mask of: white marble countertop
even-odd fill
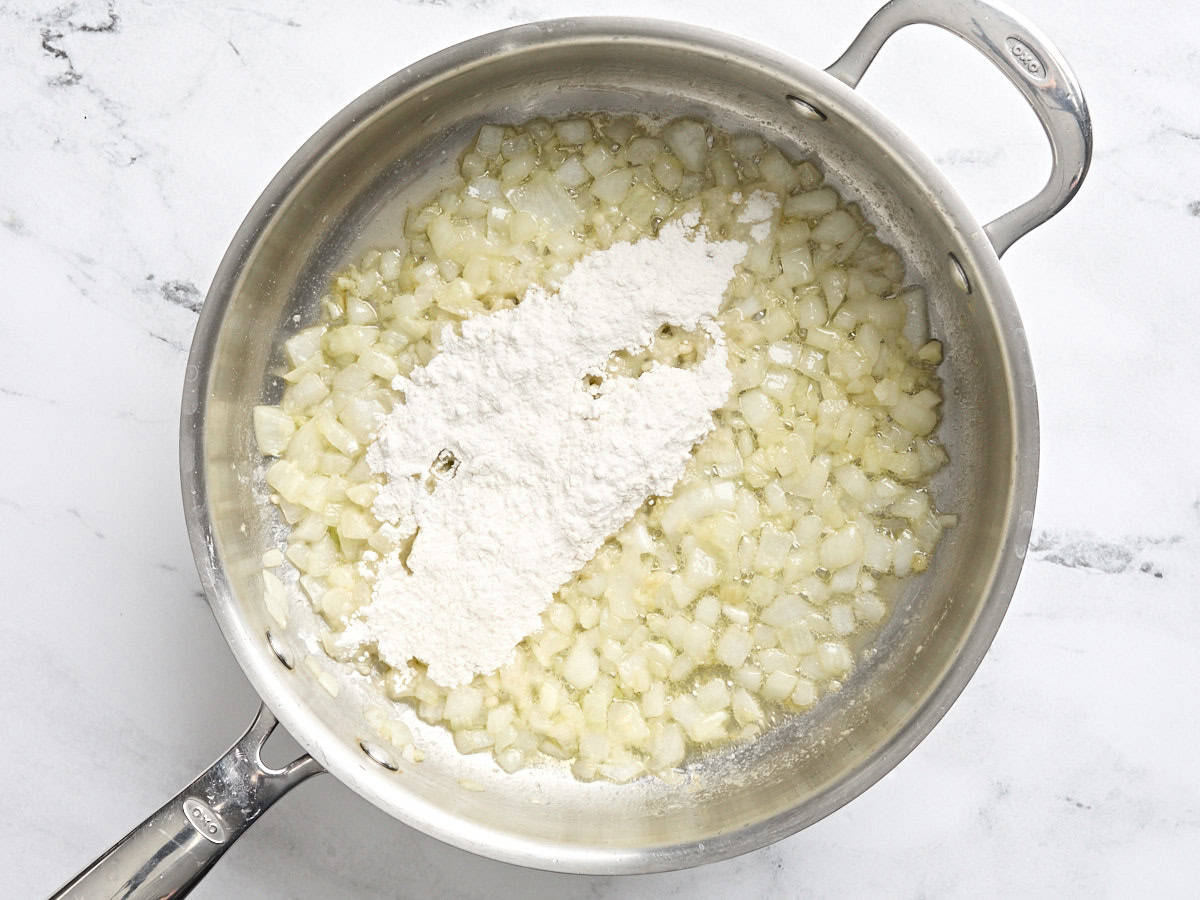
[[[831,62],[873,10],[876,1],[734,4],[709,0],[440,0],[170,4],[21,1],[0,5],[0,263],[5,304],[0,324],[0,573],[3,710],[0,895],[44,896],[209,763],[248,722],[257,700],[225,646],[202,598],[182,523],[176,463],[176,420],[185,356],[203,294],[238,223],[277,168],[330,114],[390,72],[456,40],[514,23],[567,14],[628,13],[686,20],[732,31],[817,63]],[[1200,469],[1197,465],[1200,303],[1200,41],[1195,8],[1181,1],[1130,20],[1125,3],[1022,3],[1073,63],[1090,101],[1098,142],[1090,178],[1067,211],[1016,245],[1003,262],[1028,328],[1039,381],[1043,436],[1041,486],[1032,553],[997,642],[961,699],[925,742],[875,788],[816,826],[764,850],[698,870],[646,877],[588,878],[521,870],[456,851],[394,822],[330,778],[315,779],[285,800],[229,852],[195,895],[273,897],[1194,895],[1200,872],[1200,704]],[[924,27],[901,34],[884,52],[861,88],[940,162],[982,220],[1037,191],[1050,158],[1034,120],[1002,77],[953,38]]]

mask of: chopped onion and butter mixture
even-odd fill
[[[402,248],[370,253],[335,277],[319,322],[286,341],[286,389],[279,405],[255,408],[254,426],[261,452],[274,457],[265,476],[289,529],[286,557],[307,597],[329,625],[325,651],[362,671],[382,674],[388,693],[429,723],[447,727],[462,753],[488,751],[507,772],[550,759],[567,760],[577,778],[624,781],[677,768],[693,751],[757,736],[784,715],[806,709],[840,687],[887,612],[898,579],[923,570],[950,517],[936,512],[927,485],[947,458],[937,439],[940,343],[925,339],[923,291],[906,285],[899,254],[876,238],[857,206],[842,199],[812,160],[793,161],[754,134],[731,135],[689,118],[657,126],[629,119],[598,116],[483,128],[459,163],[458,176],[436,196],[409,211]],[[393,408],[392,379],[425,365],[438,353],[441,336],[465,318],[513,307],[532,284],[553,289],[584,254],[655,234],[663,223],[696,212],[711,239],[737,240],[750,247],[728,288],[720,315],[734,388],[671,494],[648,500],[557,593],[541,617],[541,630],[521,642],[508,665],[450,690],[432,681],[419,662],[402,675],[369,651],[348,651],[336,641],[355,611],[369,603],[380,559],[397,549],[396,531],[371,513],[383,476],[372,473],[365,457],[381,418]],[[690,366],[706,351],[698,334],[665,327],[644,352],[614,354],[608,373],[636,376],[657,363]],[[388,716],[376,716],[384,738],[410,745],[408,730]],[[283,582],[265,570],[267,606],[279,609]]]

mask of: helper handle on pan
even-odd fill
[[[852,87],[857,85],[883,44],[900,29],[911,24],[930,24],[950,31],[980,51],[1014,83],[1035,112],[1050,142],[1053,162],[1050,179],[1037,196],[986,225],[984,231],[1000,257],[1015,241],[1060,211],[1077,191],[1089,167],[1092,153],[1092,128],[1086,102],[1072,71],[1053,44],[1040,31],[1017,14],[1002,6],[975,0],[891,0],[870,19],[847,51],[825,71]]]
[[[187,895],[230,845],[271,805],[294,786],[324,769],[306,754],[282,769],[267,768],[260,757],[262,746],[277,724],[274,715],[263,705],[246,733],[210,768],[54,895],[71,900],[178,898]]]

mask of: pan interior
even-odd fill
[[[206,379],[192,427],[201,428],[199,520],[201,565],[215,613],[247,673],[290,731],[343,781],[391,813],[419,828],[471,850],[518,863],[578,871],[644,871],[675,867],[751,849],[805,826],[850,799],[891,767],[937,719],[969,675],[999,621],[1012,584],[996,587],[1011,537],[1017,472],[1019,435],[1011,355],[1002,321],[1010,304],[1003,284],[978,274],[987,260],[978,230],[930,166],[844,87],[817,71],[712,33],[660,24],[592,20],[523,27],[452,49],[386,81],[335,118],[298,153],[259,201],[217,275],[196,341],[210,344],[194,355],[190,376]],[[411,765],[380,742],[363,719],[363,708],[386,703],[369,680],[345,674],[313,648],[318,625],[302,600],[293,597],[287,628],[274,622],[263,607],[259,557],[279,540],[282,527],[268,501],[250,425],[252,406],[278,399],[282,340],[312,321],[330,275],[365,249],[399,244],[405,207],[443,178],[482,122],[510,123],[579,111],[698,116],[732,131],[758,131],[794,156],[814,156],[844,195],[857,200],[908,265],[908,279],[928,287],[932,331],[946,346],[943,438],[952,460],[934,483],[938,506],[961,520],[942,540],[928,573],[910,580],[886,626],[843,690],[748,745],[725,747],[694,762],[679,785],[648,778],[628,785],[577,782],[565,769],[549,766],[506,775],[484,754],[459,756],[446,734],[409,718],[426,759]],[[946,254],[954,251],[975,275],[972,293],[965,294],[950,280]],[[788,95],[801,97],[827,115],[823,122],[800,116]],[[394,773],[363,753],[363,739],[399,767]]]

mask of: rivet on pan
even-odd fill
[[[950,270],[951,278],[959,289],[968,294],[972,293],[972,285],[964,267],[955,254],[951,251],[948,255],[950,263]]]
[[[398,771],[398,766],[380,749],[374,745],[362,740],[358,741],[359,746],[366,756],[378,765],[390,771]]]
[[[284,667],[290,670],[294,669],[294,663],[291,662],[287,654],[280,643],[269,629],[265,633],[266,639],[269,647],[280,662]]]
[[[808,101],[796,95],[788,94],[787,98],[800,115],[806,118],[817,121],[824,121],[828,118],[825,113]]]

